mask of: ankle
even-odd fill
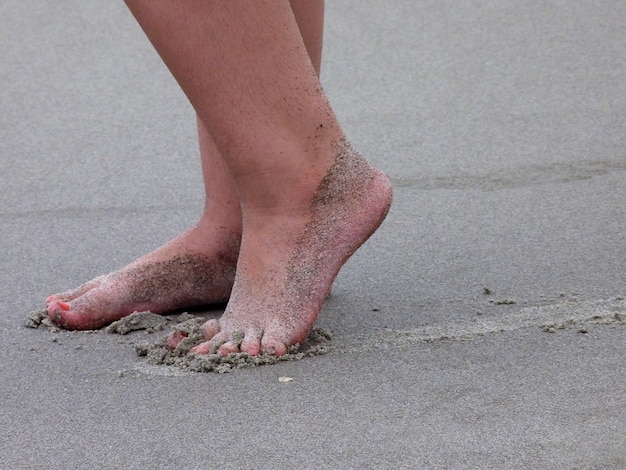
[[[236,185],[242,208],[259,207],[269,207],[285,205],[308,205],[310,198],[336,158],[338,143],[343,141],[343,133],[328,119],[320,119],[295,129],[277,126],[266,131],[255,143],[254,150],[245,149],[245,158],[233,162],[230,170]]]
[[[242,215],[239,203],[237,201],[237,205],[229,205],[219,206],[213,205],[204,209],[199,220],[193,229],[203,236],[217,232],[226,233],[242,233]]]

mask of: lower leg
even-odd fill
[[[320,76],[323,44],[324,12],[324,0],[290,0],[290,5],[300,33],[310,60],[318,76]]]
[[[149,310],[160,313],[196,305],[227,301],[233,283],[241,230],[241,211],[236,187],[211,136],[198,117],[198,130],[200,151],[206,198],[204,211],[197,225],[181,234],[169,242],[118,271],[97,278],[75,289],[50,296],[47,301],[50,318],[63,327],[74,329],[96,328],[139,310]],[[312,63],[318,74],[320,69],[323,27],[323,0],[292,0],[293,11]]]
[[[201,119],[197,116],[197,123],[205,193],[205,209],[198,226],[213,226],[216,222],[215,216],[210,209],[220,204],[224,206],[228,214],[234,219],[241,219],[241,213],[237,191],[213,139]],[[324,13],[324,0],[289,0],[291,8],[311,63],[318,76],[320,75],[323,43]]]

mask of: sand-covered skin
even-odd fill
[[[284,355],[280,356],[264,353],[254,356],[243,353],[235,353],[224,356],[220,354],[197,354],[189,352],[191,348],[203,342],[204,338],[200,327],[202,323],[198,318],[175,326],[175,330],[185,332],[188,336],[179,342],[175,349],[168,347],[166,338],[152,344],[148,343],[135,344],[135,347],[139,356],[146,356],[149,364],[175,366],[185,370],[197,372],[211,372],[226,373],[236,369],[277,363],[278,362],[299,360],[308,357],[325,354],[330,351],[331,339],[330,334],[320,329],[313,329],[304,342],[289,347]]]
[[[163,332],[163,336],[154,342],[134,343],[138,356],[146,357],[149,364],[156,365],[174,366],[187,371],[226,373],[238,369],[287,361],[299,360],[308,357],[325,354],[331,350],[331,335],[320,329],[313,329],[304,342],[291,346],[283,356],[278,357],[271,354],[261,354],[256,356],[240,353],[224,356],[217,354],[198,355],[188,351],[205,340],[200,326],[206,321],[206,317],[193,315],[187,312],[172,316],[164,316],[147,311],[145,312],[136,312],[117,321],[102,329],[96,331],[124,335],[140,330],[148,333]],[[24,325],[30,328],[44,327],[53,332],[61,331],[48,318],[47,310],[30,312]],[[186,335],[173,350],[169,345],[167,339],[169,335],[176,332]],[[84,333],[95,331],[88,330]]]
[[[342,266],[354,253],[378,228],[385,218],[392,202],[392,187],[386,175],[371,165],[343,139],[331,145],[334,160],[312,194],[300,195],[305,204],[297,208],[284,201],[272,208],[272,219],[268,218],[267,207],[261,210],[248,208],[245,212],[250,230],[244,232],[233,290],[223,316],[218,320],[210,320],[203,327],[206,340],[194,350],[199,353],[218,352],[223,355],[242,352],[255,356],[265,350],[273,351],[278,356],[285,354],[290,346],[304,341],[314,325],[335,278]]]
[[[74,330],[97,329],[136,311],[149,311],[163,313],[201,305],[220,304],[228,301],[234,277],[240,235],[233,233],[222,234],[216,247],[209,255],[201,252],[184,251],[179,245],[185,242],[189,231],[162,247],[119,270],[99,277],[69,291],[49,296],[46,302],[49,316],[52,322],[65,329]]]

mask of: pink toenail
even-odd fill
[[[70,305],[67,303],[63,302],[59,302],[59,305],[63,310],[68,311],[70,310]]]

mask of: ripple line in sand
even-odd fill
[[[349,337],[336,349],[345,352],[355,352],[367,350],[379,350],[384,348],[409,346],[416,343],[444,340],[466,341],[484,335],[536,327],[547,333],[573,326],[587,324],[626,324],[626,301],[621,296],[611,300],[583,301],[569,301],[546,306],[525,307],[514,313],[506,314],[496,318],[473,317],[472,321],[447,323],[410,329],[386,329],[366,338],[353,339]]]

